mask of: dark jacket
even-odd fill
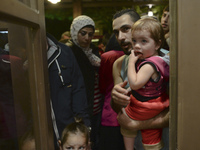
[[[87,57],[80,47],[73,43],[71,47],[72,50],[75,56],[80,68],[83,75],[84,80],[86,88],[87,97],[88,101],[90,115],[92,116],[93,109],[94,97],[94,91],[95,75],[95,71],[99,72],[98,71],[98,68],[93,66],[92,65]],[[93,53],[99,57],[98,52],[98,50],[93,47],[92,45]]]
[[[48,34],[48,45],[51,45],[48,50],[47,54],[48,54],[49,81],[50,83],[50,92],[53,109],[55,115],[56,123],[59,133],[60,137],[64,128],[70,123],[75,122],[74,117],[77,115],[83,118],[85,124],[88,126],[90,125],[88,110],[88,106],[87,101],[86,94],[83,77],[80,70],[75,58],[70,48],[67,46],[63,44],[58,42],[52,37],[51,38]]]

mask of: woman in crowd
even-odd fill
[[[91,136],[92,148],[93,150],[97,150],[98,148],[99,134],[99,129],[101,118],[102,101],[102,97],[99,90],[98,75],[98,68],[99,70],[101,60],[98,52],[98,48],[93,47],[95,46],[91,43],[95,30],[95,23],[90,17],[83,15],[76,17],[73,21],[71,25],[70,31],[72,42],[73,43],[71,47],[72,50],[76,58],[80,68],[83,75],[86,88],[87,97],[89,106],[88,106],[91,118]]]

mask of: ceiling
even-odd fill
[[[81,3],[81,7],[84,8],[107,7],[122,7],[122,6],[126,7],[130,7],[134,5],[146,5],[150,4],[157,5],[166,5],[170,2],[167,0],[60,0],[62,1],[56,4],[53,4],[45,0],[45,9],[58,9],[69,8],[73,8],[73,4],[79,2]]]
[[[95,22],[96,26],[100,31],[102,36],[105,33],[112,33],[112,25],[111,21],[114,14],[118,11],[125,8],[133,8],[141,15],[144,13],[148,12],[150,3],[152,6],[152,10],[154,9],[156,10],[155,14],[159,17],[164,7],[169,4],[169,0],[60,0],[62,1],[56,4],[53,4],[46,0],[44,0],[46,24],[46,30],[53,35],[58,39],[59,39],[62,32],[70,30],[70,26],[72,21],[75,16],[82,14],[90,16]]]

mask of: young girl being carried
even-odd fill
[[[169,66],[160,55],[160,50],[164,37],[164,33],[160,22],[153,18],[146,17],[136,22],[132,27],[132,33],[133,49],[129,57],[128,70],[128,81],[130,85],[131,91],[131,100],[129,105],[125,109],[126,114],[132,119],[137,120],[146,120],[152,118],[160,113],[160,112],[169,107],[169,98],[167,92],[167,87],[169,80]],[[160,150],[163,146],[161,139],[162,129],[148,129],[146,130],[141,130],[143,141],[142,139],[143,145],[145,150],[149,149]],[[123,136],[126,150],[134,150],[134,139],[137,133],[138,132],[128,130],[123,128],[123,125],[121,128],[121,132]]]

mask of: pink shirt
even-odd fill
[[[99,85],[101,93],[104,95],[104,102],[103,106],[101,124],[104,126],[119,126],[117,119],[117,115],[111,107],[110,105],[111,97],[111,92],[114,85],[112,74],[112,69],[114,61],[121,56],[125,54],[124,53],[123,51],[117,51],[113,50],[103,53],[101,56],[101,63],[99,71]]]

